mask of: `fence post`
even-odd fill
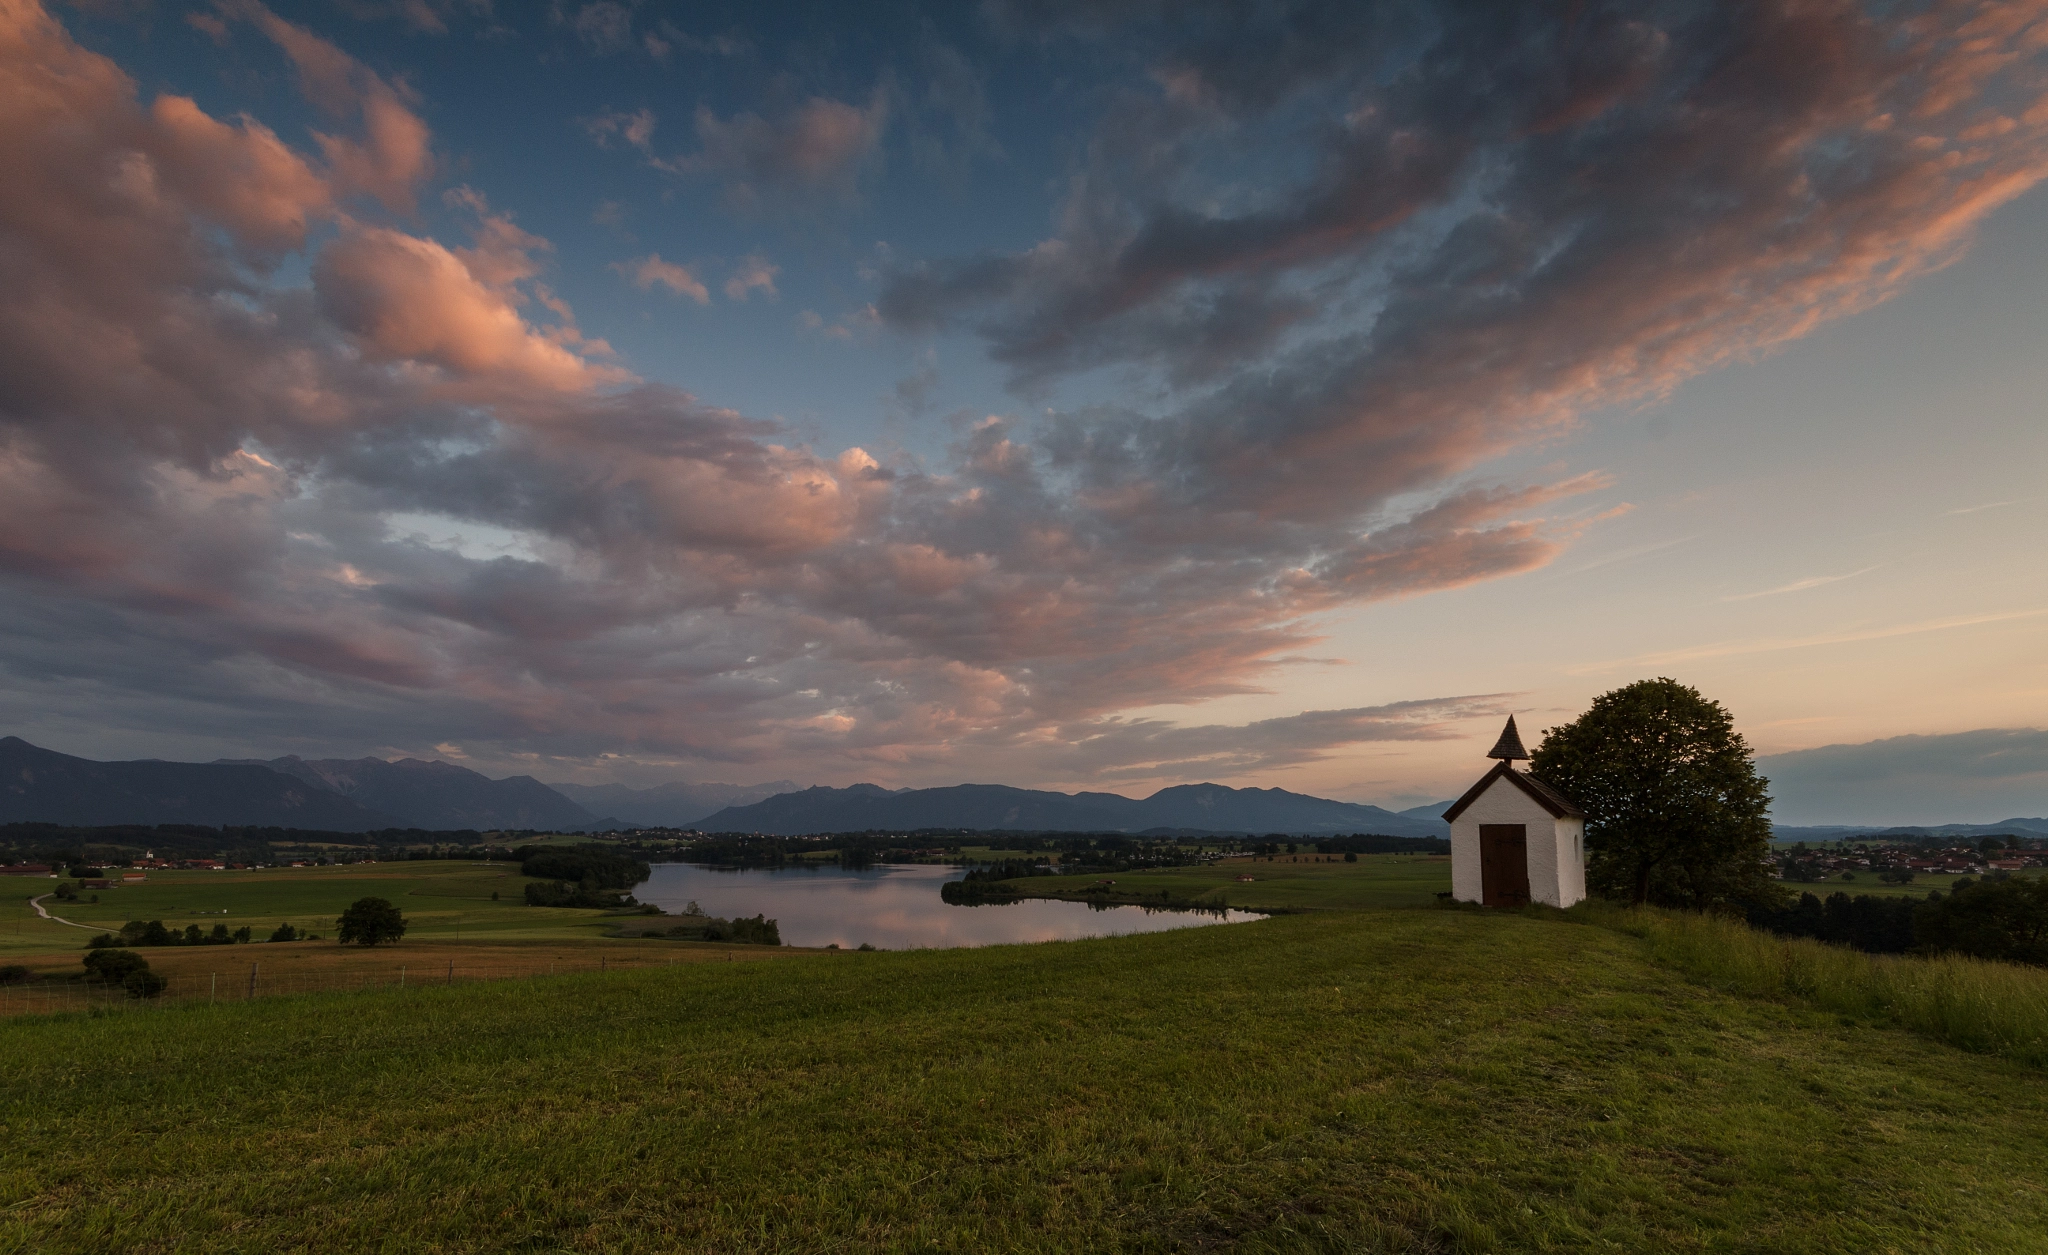
[[[451,960],[448,967],[447,984],[452,987],[453,975],[453,964]]]
[[[257,963],[252,963],[249,977],[247,999],[252,1001],[256,992],[258,969]]]
[[[401,988],[404,988],[406,983],[406,969],[402,965],[401,970]]]
[[[209,999],[209,1006],[214,1003],[217,990],[218,973],[212,973],[210,976]]]

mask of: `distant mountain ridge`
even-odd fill
[[[894,792],[869,783],[837,788],[819,786],[719,811],[696,825],[704,830],[790,835],[843,831],[955,828],[971,830],[1228,833],[1330,835],[1366,832],[1398,836],[1445,837],[1450,829],[1438,818],[1309,796],[1278,789],[1238,788],[1208,783],[1168,787],[1140,800],[1109,793],[1066,793],[977,784]]]
[[[1925,826],[1839,825],[1774,825],[1773,838],[1779,841],[1833,841],[1848,837],[1946,838],[1975,839],[1997,835],[2048,835],[2048,818],[2012,818],[1992,824],[1949,824]]]
[[[39,822],[84,826],[179,823],[215,826],[269,826],[353,833],[407,825],[398,818],[327,789],[258,765],[181,763],[156,760],[100,762],[40,748],[16,736],[0,737],[0,822]]]
[[[500,829],[579,830],[598,825],[600,817],[528,775],[495,780],[456,764],[408,758],[392,761],[377,758],[305,760],[295,755],[269,760],[218,760],[223,764],[261,766],[347,798],[363,806],[400,817],[404,825],[433,830]]]
[[[725,807],[749,805],[779,794],[796,791],[802,786],[785,780],[756,785],[673,782],[647,788],[633,788],[622,784],[588,785],[550,782],[547,786],[597,815],[608,816],[633,826],[688,828]]]

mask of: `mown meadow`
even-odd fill
[[[2037,1251],[2048,1226],[2048,1088],[2026,1063],[1958,1050],[1875,1017],[1715,989],[1656,957],[1651,939],[1556,914],[1424,909],[1295,914],[1244,925],[1102,940],[968,950],[800,955],[775,963],[693,965],[492,985],[282,998],[136,1014],[20,1019],[0,1026],[0,1251],[571,1251],[965,1249]]]

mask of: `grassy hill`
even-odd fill
[[[2033,1251],[2048,1228],[2048,1092],[2037,1070],[1848,1016],[1713,991],[1653,960],[1654,941],[1549,915],[1420,910],[1304,913],[1245,925],[1083,942],[939,952],[812,955],[479,986],[285,998],[94,1017],[19,1018],[0,1027],[0,1251],[580,1251],[946,1249]]]

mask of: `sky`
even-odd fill
[[[1531,741],[1621,683],[1666,674],[1727,705],[1773,781],[1780,823],[1985,821],[2048,814],[2048,421],[2048,0],[1855,4],[988,3],[829,5],[320,0],[0,4],[0,725],[40,745],[93,758],[414,755],[547,780],[1021,785],[1131,793],[1205,779],[1406,807],[1456,795],[1511,712]]]

